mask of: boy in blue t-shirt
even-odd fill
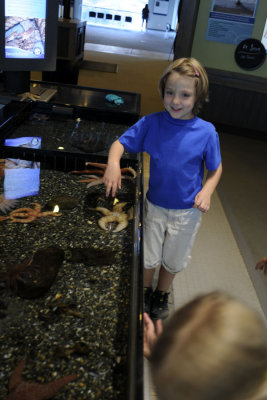
[[[202,213],[208,212],[210,208],[211,197],[221,177],[222,169],[219,140],[218,135],[213,125],[196,116],[202,103],[208,98],[208,79],[205,69],[195,58],[182,58],[175,61],[164,71],[159,83],[159,88],[166,111],[154,113],[144,117],[131,127],[117,140],[112,144],[109,154],[107,167],[104,177],[104,183],[106,187],[106,195],[115,196],[116,192],[121,186],[120,160],[125,148],[129,153],[147,152],[150,156],[150,168],[149,187],[146,195],[144,221],[144,284],[145,312],[149,313],[152,319],[165,319],[168,315],[168,292],[175,275],[186,267],[197,231],[200,225]],[[157,267],[160,267],[156,291],[152,289],[153,276]],[[202,186],[205,165],[208,171],[206,179]]]

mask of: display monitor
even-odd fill
[[[57,37],[58,11],[58,0],[1,0],[0,5],[0,70],[10,72],[14,71],[27,72],[34,70],[39,71],[51,71],[56,69]]]

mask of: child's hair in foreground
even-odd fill
[[[208,96],[209,86],[207,73],[199,61],[193,58],[180,58],[171,63],[164,71],[160,79],[159,84],[159,89],[161,97],[164,98],[164,95],[166,82],[170,74],[174,71],[179,73],[180,75],[190,77],[195,79],[196,91],[196,102],[194,107],[192,111],[195,116],[198,113],[204,101],[208,101]]]
[[[262,393],[266,388],[267,354],[267,345],[266,328],[255,312],[245,305],[226,294],[217,292],[212,293],[198,297],[180,309],[167,321],[162,333],[155,345],[152,352],[151,361],[152,375],[160,400],[243,400],[266,399]]]

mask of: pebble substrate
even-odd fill
[[[70,210],[62,210],[62,217],[46,217],[38,219],[28,224],[0,221],[0,272],[6,269],[7,265],[19,263],[29,257],[39,249],[54,245],[66,250],[70,247],[93,247],[101,251],[107,248],[116,250],[116,261],[110,265],[99,266],[83,263],[71,263],[65,259],[51,288],[43,297],[29,300],[20,298],[6,290],[0,290],[0,399],[6,399],[9,377],[22,358],[27,358],[22,379],[44,383],[66,375],[77,373],[78,379],[63,387],[52,399],[59,400],[89,400],[93,399],[110,400],[125,400],[127,381],[127,356],[129,331],[128,327],[130,282],[133,245],[133,225],[131,221],[127,228],[119,233],[105,232],[98,227],[97,221],[102,215],[94,211],[88,212],[86,202],[90,201],[90,193],[97,193],[104,198],[104,186],[86,189],[86,184],[77,182],[81,177],[58,171],[41,170],[40,179],[40,190],[37,196],[21,198],[16,208],[23,207],[33,207],[32,202],[38,202],[43,206],[53,197],[60,194],[75,196],[78,200],[78,205]],[[121,194],[135,193],[135,182],[126,180],[122,187]],[[60,307],[61,302],[75,313],[69,314]]]

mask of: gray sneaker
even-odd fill
[[[169,293],[164,291],[156,290],[155,290],[152,296],[152,300],[151,311],[150,315],[153,320],[161,319],[163,320],[167,318],[169,314],[168,303],[168,299]]]

